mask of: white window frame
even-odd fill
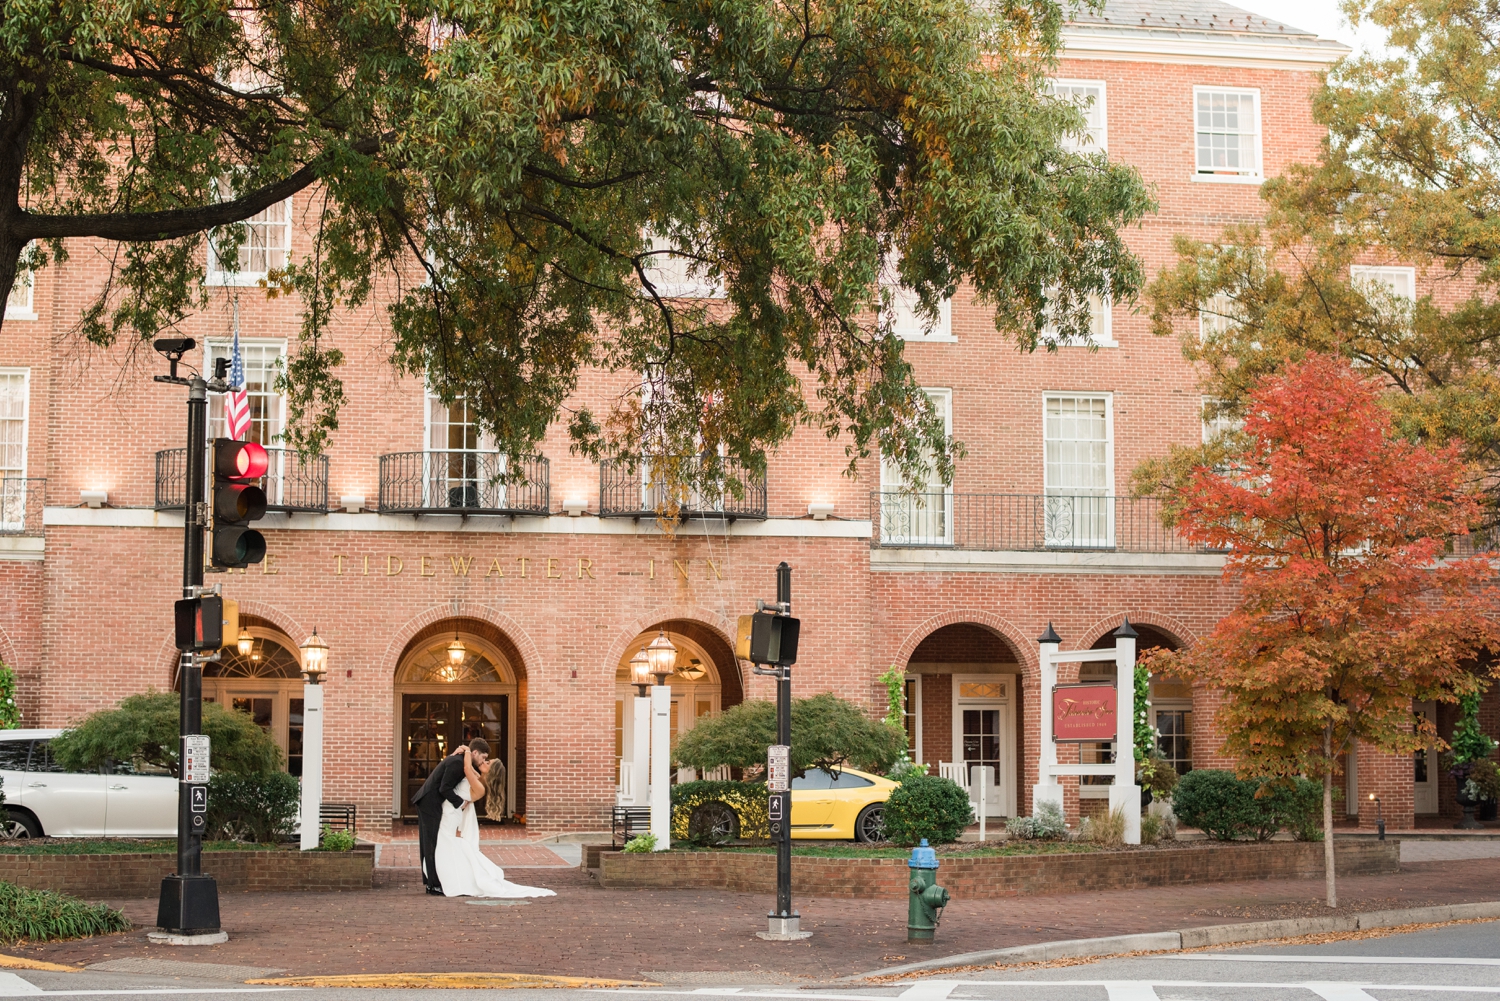
[[[907,683],[911,684],[912,695],[905,707],[906,712],[913,716],[913,746],[911,750],[914,762],[924,761],[923,748],[922,694],[922,675],[909,672],[903,674],[903,695]]]
[[[1084,137],[1067,137],[1064,141],[1066,148],[1073,152],[1087,154],[1097,152],[1108,153],[1108,118],[1107,83],[1102,80],[1059,78],[1048,80],[1049,93],[1056,99],[1078,102],[1078,94],[1059,95],[1058,88],[1066,88],[1070,90],[1096,88],[1098,93],[1091,108],[1079,107],[1080,111],[1087,117],[1090,111],[1097,111],[1098,124],[1087,129],[1085,135],[1090,141],[1084,141]]]
[[[953,494],[951,484],[942,485],[940,501],[936,496],[938,491],[930,488],[915,496],[932,498],[931,502],[918,510],[917,519],[923,523],[923,530],[908,533],[885,534],[885,505],[917,505],[917,500],[903,494],[907,483],[899,476],[899,470],[887,463],[882,456],[880,460],[880,493],[882,500],[881,527],[881,542],[888,545],[951,546],[953,541]],[[953,392],[951,388],[923,387],[923,391],[943,417],[945,434],[951,437],[953,420]],[[887,494],[897,495],[887,500]]]
[[[1353,265],[1349,268],[1351,284],[1382,285],[1393,295],[1414,302],[1416,298],[1416,269],[1411,266],[1393,266]],[[1406,290],[1401,289],[1394,278],[1405,282]]]
[[[893,252],[882,263],[880,282],[881,290],[890,293],[890,306],[882,310],[882,321],[888,321],[893,336],[906,342],[954,343],[958,340],[952,329],[951,298],[940,301],[936,321],[930,321],[918,314],[916,294],[900,285],[898,256]]]
[[[1264,183],[1263,112],[1261,90],[1257,88],[1200,85],[1194,86],[1191,109],[1194,167],[1192,178],[1196,182],[1258,185]],[[1254,163],[1253,169],[1234,172],[1218,172],[1203,169],[1198,163],[1198,138],[1201,131],[1198,124],[1198,101],[1201,94],[1229,94],[1252,97],[1255,106],[1253,139]]]
[[[475,423],[477,447],[472,449],[437,448],[432,445],[433,421],[433,404],[446,406],[428,383],[425,387],[424,398],[423,452],[425,465],[423,481],[424,494],[423,501],[425,507],[443,508],[447,505],[437,503],[438,499],[431,496],[432,488],[440,477],[431,464],[434,460],[425,457],[435,455],[450,455],[454,453],[464,453],[476,455],[497,454],[497,472],[504,474],[507,469],[507,457],[498,455],[498,450],[492,443],[486,448],[482,429]],[[502,479],[497,485],[496,504],[502,508],[507,499],[507,484]],[[451,481],[452,477],[445,475],[441,477],[445,483]],[[463,483],[468,477],[458,477],[458,482]],[[459,397],[466,403],[467,398]]]
[[[252,287],[267,279],[270,271],[236,271],[222,268],[213,240],[214,231],[210,230],[206,239],[207,254],[205,284],[218,287]],[[292,245],[293,198],[289,197],[259,214],[276,207],[284,208],[285,218],[281,224],[243,220],[239,225],[273,227],[279,225],[284,229],[283,251],[288,263],[291,257]],[[242,243],[240,249],[247,245]]]
[[[977,784],[971,784],[963,755],[963,708],[998,709],[1001,731],[999,738],[1000,751],[998,783],[1001,790],[999,803],[990,802],[986,796],[986,811],[988,816],[1012,817],[1016,815],[1018,771],[1015,760],[1015,742],[1016,728],[1015,711],[1018,676],[1014,674],[954,674],[950,675],[951,697],[951,743],[954,766],[963,777],[960,784],[969,795],[972,806],[977,813],[978,805]],[[960,696],[961,686],[966,683],[1004,684],[1004,695],[999,698],[973,698]]]
[[[211,375],[215,357],[232,357],[233,339],[216,337],[205,341],[202,358],[202,371]],[[247,337],[240,336],[241,354],[249,347],[274,348],[278,359],[284,364],[288,354],[288,341],[284,338]],[[283,394],[277,393],[276,433],[266,448],[281,448],[280,438],[286,429],[286,402]],[[216,425],[211,413],[208,419],[208,431],[211,438],[221,435],[225,430],[222,423]],[[218,420],[222,422],[222,411]]]
[[[671,250],[673,245],[670,238],[646,233],[652,253],[651,264],[643,268],[658,296],[663,299],[726,299],[726,291],[721,281],[710,281],[688,275],[688,270],[695,262],[674,253],[662,253]],[[650,293],[642,286],[642,295],[650,298]]]
[[[1243,419],[1219,416],[1210,421],[1205,415],[1209,407],[1220,401],[1212,397],[1200,397],[1200,419],[1202,431],[1202,443],[1207,444],[1217,435],[1223,432],[1240,430],[1243,426]]]
[[[4,318],[8,320],[38,320],[34,305],[35,271],[18,267],[14,283],[5,303]],[[23,302],[16,302],[16,292],[24,290]],[[24,250],[20,260],[24,260],[26,256]]]
[[[29,411],[30,369],[23,367],[0,367],[0,376],[7,377],[19,375],[21,379],[21,395],[22,403],[20,425],[20,453],[21,463],[18,472],[0,473],[0,480],[14,476],[22,481],[26,480],[29,457]],[[24,526],[25,518],[25,505],[28,500],[23,481],[19,499],[20,521],[7,516],[0,522],[0,526],[14,529]],[[8,496],[0,495],[0,507],[9,515],[12,511],[13,500]]]
[[[1043,504],[1048,506],[1046,524],[1050,525],[1053,513],[1047,498],[1054,497],[1097,496],[1104,498],[1101,510],[1104,521],[1102,535],[1091,533],[1081,536],[1076,529],[1078,519],[1076,509],[1071,515],[1074,528],[1067,540],[1059,538],[1055,541],[1049,536],[1046,540],[1046,545],[1061,548],[1112,548],[1115,544],[1115,468],[1114,455],[1115,431],[1113,423],[1113,392],[1057,390],[1043,392],[1041,396],[1041,411],[1043,455]],[[1061,493],[1065,486],[1050,482],[1047,455],[1047,430],[1048,406],[1050,399],[1079,399],[1102,400],[1104,405],[1105,439],[1105,492],[1101,494]]]
[[[1056,326],[1049,320],[1044,324],[1043,337],[1050,340],[1055,340],[1059,349],[1078,347],[1119,348],[1119,343],[1113,338],[1112,321],[1113,298],[1102,294],[1090,294],[1088,298],[1091,312],[1098,320],[1098,334],[1096,340],[1093,334],[1086,338],[1071,337],[1063,338],[1058,337]]]
[[[1224,336],[1239,326],[1239,321],[1232,317],[1234,301],[1227,293],[1219,292],[1200,305],[1198,312],[1198,336],[1200,345],[1205,343],[1210,336]]]

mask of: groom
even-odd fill
[[[427,894],[444,896],[435,868],[435,849],[442,818],[442,805],[445,800],[460,809],[464,802],[454,791],[458,784],[465,779],[461,745],[434,769],[422,786],[411,798],[411,803],[417,807],[422,878]],[[467,745],[476,769],[487,759],[490,749],[484,738],[476,738]]]

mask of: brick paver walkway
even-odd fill
[[[534,844],[510,844],[487,841],[481,841],[481,852],[502,867],[513,866],[527,867],[568,866],[567,861],[545,846]],[[376,866],[380,868],[419,868],[420,851],[418,843],[401,841],[375,844]]]
[[[338,894],[288,893],[227,893],[221,896],[222,921],[231,941],[222,946],[193,949],[193,956],[146,944],[144,932],[5,950],[50,961],[85,964],[138,955],[287,969],[295,974],[419,971],[498,971],[634,977],[646,971],[749,971],[822,978],[862,972],[913,959],[1045,941],[1324,913],[1321,880],[1286,880],[978,901],[955,901],[945,916],[936,947],[926,952],[905,943],[905,902],[804,899],[796,901],[812,938],[800,943],[766,943],[754,937],[772,901],[763,895],[694,890],[604,890],[578,868],[518,869],[516,880],[557,889],[558,897],[504,906],[422,896],[413,870],[386,870],[379,889]],[[1500,868],[1483,862],[1441,861],[1405,864],[1399,874],[1347,878],[1339,881],[1345,910],[1369,910],[1500,898]],[[140,926],[154,923],[155,900],[114,901]]]

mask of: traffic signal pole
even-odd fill
[[[783,799],[782,815],[785,819],[777,845],[777,901],[773,924],[781,924],[783,932],[798,932],[799,918],[792,910],[791,887],[791,791],[778,793]],[[778,668],[777,685],[777,722],[778,744],[789,748],[791,744],[791,689],[790,666],[786,665]],[[778,611],[788,616],[791,611],[791,568],[784,560],[777,567],[777,597]]]
[[[776,907],[768,916],[768,929],[756,936],[771,941],[793,941],[808,938],[812,933],[800,930],[800,917],[792,907],[791,880],[791,830],[792,808],[790,786],[791,710],[791,667],[796,658],[800,622],[791,616],[791,567],[784,561],[777,566],[777,597],[774,612],[761,603],[761,610],[753,616],[742,617],[736,654],[754,663],[756,674],[775,674],[777,698],[777,745],[768,749],[767,771],[769,824],[777,855]],[[771,665],[773,670],[762,669],[761,664]]]

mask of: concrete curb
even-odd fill
[[[1170,951],[1336,932],[1346,932],[1403,925],[1489,918],[1500,919],[1500,900],[1474,903],[1389,910],[1349,915],[1300,918],[1209,926],[1174,931],[1058,941],[954,955],[838,978],[842,982],[954,967],[1049,961],[1070,958],[1096,958],[1132,952]]]

